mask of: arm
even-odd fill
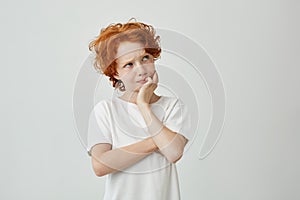
[[[151,137],[133,144],[119,148],[118,148],[112,150],[111,144],[98,144],[94,146],[91,150],[92,162],[93,170],[97,176],[103,176],[107,174],[116,172],[126,168],[134,164],[158,149]]]
[[[158,75],[156,71],[155,71],[152,77],[147,77],[147,83],[143,85],[140,89],[138,93],[136,102],[141,113],[145,121],[149,131],[155,143],[161,152],[170,162],[174,163],[178,161],[182,156],[184,148],[188,140],[183,136],[169,129],[165,126],[163,124],[155,115],[152,111],[149,104],[150,101],[155,89],[156,89],[158,81]]]
[[[165,126],[163,124],[155,115],[152,111],[149,105],[150,104],[139,104],[139,109],[147,125],[149,133],[150,133],[153,139],[153,140],[161,152],[170,162],[174,163],[178,161],[182,156],[184,148],[187,142],[187,139],[183,136],[177,133],[172,131]]]

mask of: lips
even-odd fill
[[[153,75],[146,77],[143,79],[138,80],[137,82],[139,83],[143,83],[147,82],[147,78],[150,77],[152,80],[153,78],[153,77],[156,72],[156,70]]]
[[[139,83],[142,83],[143,84],[147,82],[144,78],[143,80],[136,81]]]
[[[147,82],[146,78],[147,79],[147,77],[145,78],[140,80],[136,82],[143,83]]]

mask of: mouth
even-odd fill
[[[152,80],[153,78],[153,77],[156,72],[155,71],[153,75],[145,77],[145,78],[138,81],[136,82],[138,83],[142,83],[143,84],[147,82],[147,78],[150,77]]]
[[[144,78],[143,80],[140,80],[136,82],[139,83],[143,84],[147,82]]]
[[[146,76],[145,78],[138,81],[136,82],[141,83],[146,83],[148,81],[146,80],[147,78]]]

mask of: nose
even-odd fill
[[[147,71],[143,65],[139,65],[137,68],[137,72],[138,76],[142,76],[142,77],[147,75],[148,74]]]
[[[147,74],[147,72],[143,73],[139,73],[138,76],[146,76]]]

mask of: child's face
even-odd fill
[[[145,52],[144,47],[141,43],[135,42],[122,42],[119,46],[117,52],[116,59],[118,76],[115,76],[115,78],[122,80],[125,86],[126,92],[131,92],[135,91],[135,92],[139,91],[140,87],[146,82],[145,79],[150,76],[152,78],[155,72],[154,60],[152,55]]]

